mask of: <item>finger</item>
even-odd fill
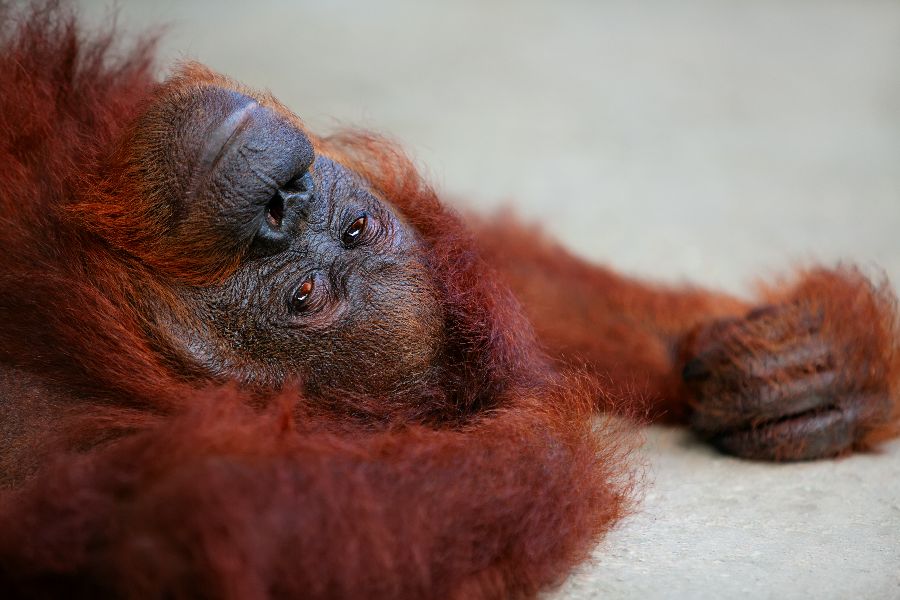
[[[763,306],[752,311],[743,319],[730,318],[713,321],[697,332],[691,344],[693,355],[712,363],[728,363],[730,359],[745,356],[764,356],[784,353],[797,346],[802,346],[815,337],[821,327],[822,317],[791,305],[784,306]]]
[[[885,418],[890,408],[890,398],[883,394],[859,394],[843,396],[834,404],[775,421],[761,422],[751,426],[720,433],[710,438],[711,443],[725,452],[748,459],[783,461],[809,460],[833,456],[849,451],[864,435],[870,426]]]
[[[809,460],[837,455],[850,449],[855,439],[855,421],[839,409],[831,408],[804,414],[778,421],[719,434],[709,440],[720,450],[743,458],[776,461],[790,461]]]
[[[748,426],[754,423],[769,421],[794,415],[831,404],[836,393],[835,384],[839,378],[834,371],[810,374],[787,381],[777,383],[764,380],[743,380],[724,386],[707,385],[696,395],[693,403],[692,426],[698,430],[712,432]]]

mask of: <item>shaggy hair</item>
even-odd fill
[[[84,36],[69,13],[50,5],[22,14],[3,6],[0,63],[0,215],[0,316],[0,346],[7,389],[16,390],[16,406],[4,410],[5,441],[3,470],[6,489],[0,497],[0,586],[9,595],[220,597],[431,597],[482,598],[526,596],[560,580],[622,515],[630,489],[621,428],[592,422],[591,415],[603,391],[588,379],[552,372],[512,294],[489,273],[460,219],[441,204],[401,154],[373,136],[354,134],[316,141],[321,151],[340,158],[368,179],[427,239],[449,317],[453,381],[444,390],[423,390],[420,407],[374,405],[363,397],[321,406],[289,388],[274,397],[226,385],[201,384],[177,375],[154,349],[141,309],[151,295],[166,299],[166,288],[148,267],[89,232],[84,220],[103,193],[107,156],[154,90],[152,39],[120,54],[110,34]]]
[[[596,418],[596,412],[690,423],[700,434],[737,455],[775,459],[813,458],[865,447],[896,434],[900,415],[900,341],[895,296],[887,282],[875,286],[852,267],[802,272],[799,283],[765,290],[763,309],[721,294],[648,285],[587,264],[513,219],[464,221],[441,202],[400,151],[376,136],[359,132],[311,139],[316,151],[354,171],[420,234],[444,321],[440,377],[414,381],[415,402],[354,394],[309,398],[295,380],[274,391],[185,373],[164,351],[154,306],[191,311],[177,296],[171,274],[206,281],[234,267],[223,250],[215,269],[199,272],[196,258],[217,252],[208,242],[198,255],[160,241],[166,218],[128,175],[130,129],[162,90],[154,75],[152,38],[122,52],[111,33],[83,34],[70,12],[52,2],[21,10],[0,3],[0,388],[0,586],[6,597],[477,598],[531,597],[562,579],[630,508],[636,475],[629,457],[635,430],[618,417]],[[816,447],[804,427],[809,415],[851,423]],[[166,86],[218,77],[198,65],[186,65]],[[820,401],[825,388],[831,403],[784,415],[781,399]]]

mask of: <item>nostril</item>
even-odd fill
[[[276,230],[281,229],[284,217],[284,199],[280,191],[273,195],[266,207],[266,215],[269,225]]]
[[[700,381],[708,379],[711,375],[711,371],[705,362],[697,358],[695,358],[688,361],[684,366],[682,373],[683,380],[688,381]]]
[[[284,186],[283,190],[290,195],[309,195],[312,191],[314,186],[312,178],[308,171],[294,178]]]

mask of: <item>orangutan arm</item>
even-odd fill
[[[721,449],[742,456],[769,459],[803,459],[830,455],[866,446],[896,434],[900,413],[900,337],[895,294],[888,283],[874,284],[854,268],[816,269],[765,290],[756,306],[725,295],[692,288],[675,289],[639,282],[578,259],[534,230],[495,221],[479,224],[477,230],[487,257],[518,295],[548,353],[557,360],[583,366],[607,381],[618,400],[612,406],[674,422],[688,419],[695,430]]]
[[[112,443],[49,465],[20,489],[0,492],[0,585],[9,597],[225,598],[328,597],[485,599],[534,596],[538,590],[559,581],[625,510],[628,491],[627,463],[620,455],[623,439],[610,429],[594,436],[585,388],[572,384],[553,392],[553,404],[534,403],[521,396],[510,399],[510,407],[457,431],[414,427],[340,435],[329,432],[347,423],[321,423],[292,417],[290,403],[260,412],[246,407],[233,390],[208,390],[190,399],[191,410]]]
[[[732,297],[692,287],[677,288],[654,285],[618,274],[607,268],[591,264],[575,256],[537,230],[506,221],[476,221],[476,231],[489,263],[498,270],[522,303],[546,352],[559,363],[585,367],[608,382],[617,408],[625,408],[642,416],[670,421],[683,421],[687,415],[687,395],[680,376],[680,349],[686,334],[702,323],[717,318],[741,315],[749,310],[748,304]]]

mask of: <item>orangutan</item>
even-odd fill
[[[873,283],[852,267],[812,270],[750,302],[718,293],[649,285],[584,262],[514,218],[463,218],[441,201],[398,149],[370,133],[318,136],[280,102],[192,62],[163,82],[154,80],[152,43],[115,58],[110,35],[83,33],[66,10],[47,5],[24,10],[0,7],[0,427],[0,585],[7,597],[460,598],[528,597],[561,580],[630,506],[629,428],[596,413],[685,423],[722,451],[757,460],[823,459],[870,446],[897,433],[900,360],[896,300],[888,282]]]

